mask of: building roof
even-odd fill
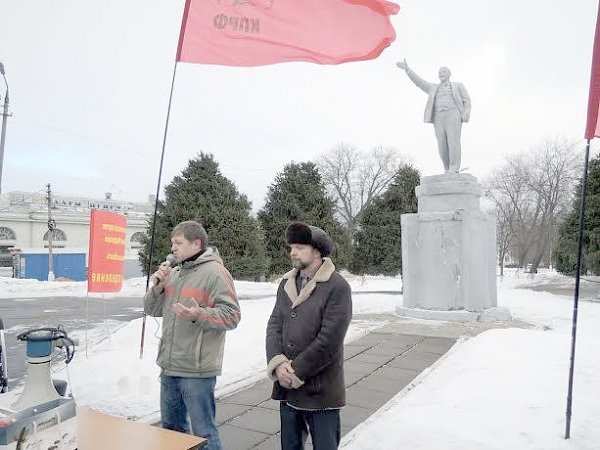
[[[150,202],[139,202],[125,201],[112,199],[111,193],[107,193],[104,199],[98,199],[74,195],[52,194],[52,210],[76,214],[78,213],[89,214],[91,209],[97,209],[118,212],[133,217],[146,217],[152,214],[154,209],[154,203]],[[45,192],[38,192],[34,193],[19,191],[11,191],[11,192],[0,195],[0,211],[11,212],[36,212],[47,211],[47,196]]]

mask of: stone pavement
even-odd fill
[[[360,316],[356,318],[385,320],[390,322],[366,335],[345,345],[345,375],[347,404],[341,411],[342,431],[343,435],[362,422],[409,384],[420,374],[434,363],[451,348],[460,336],[472,336],[489,328],[507,327],[501,323],[449,323],[408,320],[396,316]],[[280,449],[278,402],[270,399],[272,382],[266,379],[247,388],[217,400],[217,421],[225,450],[244,450],[248,449],[265,450]],[[512,327],[528,325],[514,321],[507,324]]]

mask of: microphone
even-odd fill
[[[166,256],[165,261],[161,263],[160,267],[171,267],[175,265],[177,261],[177,258],[171,253]],[[157,285],[160,281],[157,277],[153,277],[153,285]]]
[[[166,257],[165,261],[160,265],[164,265],[167,267],[171,267],[175,265],[177,261],[177,258],[171,253],[169,253]]]

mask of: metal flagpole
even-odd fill
[[[4,66],[2,62],[0,62],[0,75],[3,77],[6,87],[4,99],[4,103],[0,115],[2,115],[2,123],[0,135],[0,194],[2,190],[2,177],[3,169],[4,151],[6,134],[7,118],[13,114],[8,114],[9,102],[9,89],[5,74],[5,70]]]
[[[577,326],[580,279],[582,253],[585,216],[585,211],[587,188],[589,159],[590,139],[587,139],[585,155],[584,172],[581,190],[580,211],[580,215],[576,269],[575,287],[573,308],[572,329],[572,337],[568,389],[566,415],[566,424],[565,439],[570,439],[570,434],[572,411],[572,401],[576,342]]]
[[[153,266],[154,246],[157,214],[163,166],[168,128],[175,80],[176,74],[177,62],[175,62],[172,80],[165,126],[162,147],[156,190],[155,201],[153,216],[151,237],[150,246],[150,250],[147,267],[146,291],[148,290],[150,283],[151,270]],[[143,352],[146,321],[146,315],[144,312],[143,317],[140,347],[140,359],[143,358]]]

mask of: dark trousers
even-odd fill
[[[310,411],[304,410],[299,410],[289,406],[284,402],[280,402],[281,434],[281,442],[282,450],[303,450],[309,432],[314,450],[336,450],[340,442],[341,434],[340,413],[340,409]]]

